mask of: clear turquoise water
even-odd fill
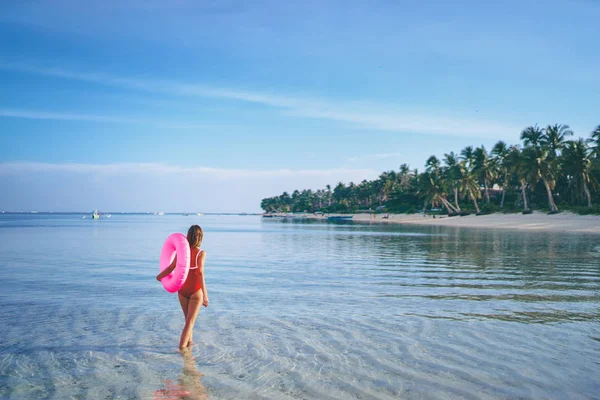
[[[415,227],[264,221],[254,216],[144,216],[118,215],[100,221],[83,220],[77,215],[5,215],[0,215],[0,398],[28,399],[111,398],[179,398],[184,390],[189,398],[360,399],[530,398],[575,399],[597,398],[600,391],[600,237],[588,235]],[[186,232],[191,223],[199,223],[205,231],[206,277],[211,303],[198,317],[192,353],[184,357],[175,351],[184,321],[176,296],[168,293],[154,279],[161,246],[170,232]]]

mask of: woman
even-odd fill
[[[191,259],[189,272],[186,280],[183,286],[178,292],[178,296],[185,318],[185,325],[180,339],[179,348],[181,350],[192,345],[193,328],[201,305],[208,307],[209,301],[206,289],[204,275],[204,263],[207,252],[199,249],[203,238],[203,233],[201,227],[197,225],[194,225],[189,228],[187,235],[187,239],[190,246],[190,251]],[[176,265],[177,258],[176,256],[170,266],[162,271],[156,278],[159,281],[172,272]]]

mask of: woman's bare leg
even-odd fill
[[[182,294],[178,293],[178,297],[182,310],[184,314],[184,320],[187,320],[188,306],[189,302],[189,298],[186,297],[181,295]],[[192,337],[190,337],[190,345],[192,341]]]
[[[186,320],[184,328],[181,337],[180,341],[179,348],[182,349],[188,346],[192,336],[193,332],[193,328],[199,311],[202,305],[203,299],[203,293],[201,289],[190,296],[188,304],[188,308],[186,316]]]
[[[188,298],[183,296],[179,293],[178,292],[178,297],[182,310],[184,314],[184,318],[187,318],[187,313],[189,300]]]

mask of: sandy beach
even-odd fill
[[[499,213],[478,216],[474,215],[459,217],[438,216],[434,217],[421,214],[390,214],[385,218],[386,214],[379,214],[375,216],[368,214],[354,214],[352,220],[357,222],[374,223],[389,223],[423,225],[456,227],[498,229],[524,230],[529,231],[552,231],[582,233],[595,233],[600,234],[600,216],[594,215],[579,215],[568,212],[550,215],[538,211],[528,215],[518,213],[512,214],[505,214]],[[311,216],[311,218],[326,219],[326,216]]]

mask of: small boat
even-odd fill
[[[92,219],[98,219],[100,218],[100,214],[97,209],[94,209],[93,213],[92,214]]]
[[[351,220],[353,217],[353,215],[341,215],[337,216],[328,216],[327,219],[329,221],[338,221]]]
[[[196,213],[197,216],[204,216],[204,213]]]

